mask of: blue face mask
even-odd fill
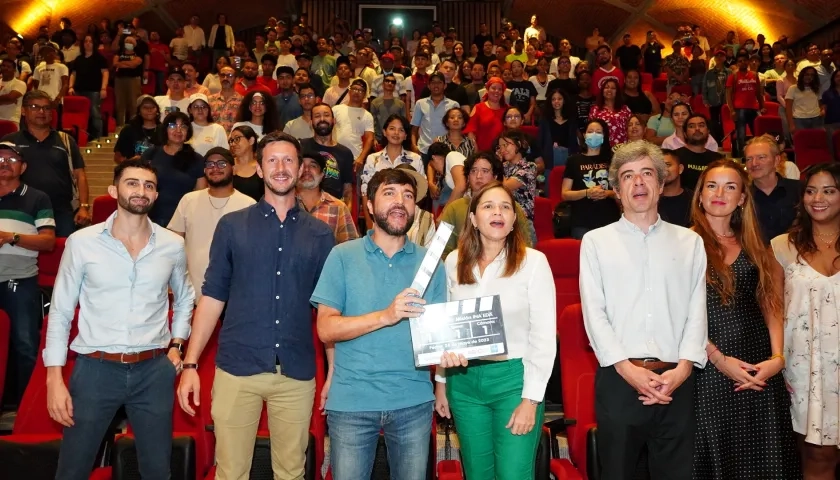
[[[599,148],[603,143],[604,138],[602,133],[585,133],[585,142],[588,148]]]
[[[125,51],[130,52],[132,52],[134,49],[134,45],[132,44],[127,43],[124,45]]]

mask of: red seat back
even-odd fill
[[[43,287],[50,287],[54,286],[60,263],[65,247],[66,237],[57,237],[54,249],[51,251],[45,251],[39,252],[37,264],[38,264],[38,284]]]
[[[563,201],[562,192],[562,187],[563,177],[565,170],[565,166],[554,166],[549,173],[548,184],[549,182],[549,197],[554,205],[555,205]]]
[[[564,412],[565,419],[575,419],[575,424],[567,427],[570,458],[586,480],[586,444],[587,432],[595,423],[595,414],[594,407],[595,399],[594,382],[598,364],[596,357],[589,344],[589,340],[585,331],[582,312],[580,304],[566,306],[558,319],[559,359],[560,364]]]
[[[642,91],[648,92],[652,91],[654,79],[651,73],[643,72],[640,74],[641,78]]]
[[[812,165],[832,161],[831,154],[828,149],[826,130],[820,129],[802,129],[794,131],[793,138],[793,146],[795,154],[795,160],[800,171],[804,172],[806,168]]]
[[[767,133],[780,134],[783,132],[782,120],[780,116],[767,114],[768,115],[761,115],[756,118],[755,124],[756,130],[755,135],[760,136]]]
[[[10,320],[5,311],[0,310],[0,399],[3,396],[10,343]]]
[[[0,138],[8,134],[16,132],[19,130],[19,126],[17,123],[7,120],[0,120]]]
[[[92,223],[95,224],[104,222],[112,214],[117,210],[117,200],[107,194],[96,197],[93,202]]]
[[[535,141],[539,138],[539,127],[532,125],[523,125],[519,128],[522,132],[529,136]],[[536,148],[537,146],[535,145],[531,148]]]
[[[580,303],[579,283],[580,247],[581,241],[574,239],[553,239],[539,242],[535,248],[545,254],[549,263],[555,281],[557,318],[565,307],[572,304]]]
[[[156,91],[155,87],[156,87],[156,75],[149,75],[146,83],[141,84],[141,90],[142,94],[154,96]]]
[[[542,197],[535,197],[534,218],[534,227],[536,232],[537,242],[545,240],[550,240],[554,238],[553,225],[553,203],[550,199]]]
[[[101,101],[100,108],[103,120],[103,136],[115,130],[115,105],[114,88],[109,86],[106,90],[106,98]]]
[[[840,161],[840,130],[836,130],[832,133],[832,137],[831,139],[834,150],[835,158],[836,161]]]
[[[652,83],[652,92],[667,92],[667,79],[659,78],[655,78]]]
[[[707,119],[710,119],[710,112],[708,107],[704,104],[702,95],[694,95],[690,101],[690,105],[692,112],[697,113],[703,114]]]
[[[64,98],[62,122],[62,129],[71,129],[76,136],[78,146],[83,146],[87,144],[88,140],[88,124],[90,116],[90,100],[82,96],[68,96]]]
[[[724,103],[722,106],[721,113],[722,123],[724,138],[721,147],[725,150],[731,151],[732,147],[732,140],[735,135],[735,123],[731,116],[730,110],[728,104]]]
[[[765,108],[766,110],[765,115],[778,116],[779,112],[780,104],[776,102],[770,101],[765,101]]]

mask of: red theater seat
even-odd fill
[[[109,216],[117,210],[117,200],[107,194],[96,197],[93,202],[92,223],[95,224],[101,223],[107,220]]]
[[[89,136],[87,131],[90,117],[90,100],[82,96],[68,96],[64,98],[62,121],[62,128],[73,136],[80,147],[87,145]]]
[[[101,101],[100,109],[102,117],[102,123],[103,129],[102,136],[106,136],[111,132],[115,131],[116,124],[115,117],[115,100],[113,87],[108,87],[106,90],[106,98]]]
[[[0,398],[2,398],[4,390],[10,342],[10,320],[5,311],[0,310]]]
[[[778,134],[783,133],[782,118],[776,115],[771,115],[761,115],[757,117],[755,122],[756,132],[756,136],[760,136],[767,133]]]
[[[553,224],[553,203],[550,199],[542,197],[535,197],[534,218],[534,226],[537,238],[537,242],[554,239]]]
[[[827,135],[825,130],[821,129],[802,129],[794,131],[793,136],[793,145],[797,167],[803,172],[811,165],[833,161],[827,145]]]
[[[776,102],[770,101],[765,101],[765,107],[766,111],[764,115],[774,116],[778,116],[779,112],[780,104]]]
[[[57,237],[55,247],[51,252],[39,252],[38,259],[38,284],[42,287],[53,287],[56,279],[61,258],[63,254],[66,240],[66,237]]]
[[[548,260],[555,282],[557,309],[558,317],[565,307],[580,302],[579,283],[580,241],[575,239],[552,239],[545,241],[538,242],[535,248],[545,254]]]
[[[651,73],[643,72],[639,75],[641,75],[641,82],[642,90],[646,92],[651,92],[653,85],[653,77]]]
[[[17,132],[19,128],[17,123],[7,120],[0,120],[0,138],[8,134]]]
[[[565,170],[565,166],[555,166],[549,173],[548,184],[549,182],[549,197],[554,205],[555,205],[563,201],[562,192],[562,187],[563,177]]]

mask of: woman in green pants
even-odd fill
[[[436,411],[446,418],[453,414],[461,445],[461,454],[467,480],[530,480],[534,478],[534,464],[544,412],[542,401],[556,355],[555,335],[556,321],[554,281],[546,257],[540,252],[526,247],[524,237],[516,227],[515,202],[511,193],[501,183],[493,182],[474,194],[469,207],[469,220],[460,236],[458,249],[448,256],[445,263],[450,301],[500,295],[507,346],[506,354],[469,362],[461,355],[444,352],[436,377]]]

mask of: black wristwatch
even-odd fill
[[[184,353],[183,348],[183,343],[173,341],[169,343],[168,349],[177,348],[178,352],[179,352],[179,356],[183,357]]]
[[[14,232],[12,240],[9,244],[13,246],[15,246],[20,240],[20,235]]]

